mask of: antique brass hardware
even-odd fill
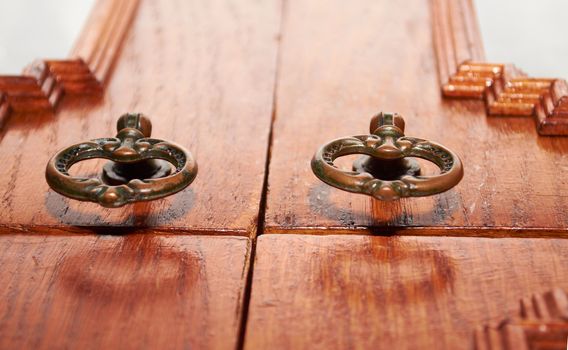
[[[332,141],[322,146],[315,154],[311,163],[312,169],[316,176],[324,182],[332,186],[351,192],[369,195],[377,199],[387,201],[394,200],[404,197],[415,197],[432,195],[446,191],[456,185],[462,179],[463,171],[461,161],[455,153],[441,145],[426,140],[404,136],[404,119],[398,114],[380,113],[372,118],[370,125],[371,135],[362,135],[343,138]],[[412,157],[421,158],[432,162],[438,166],[441,172],[439,175],[427,176],[420,176],[420,167],[417,161],[405,157]],[[361,154],[366,155],[353,163],[353,171],[345,171],[333,165],[336,158],[352,154]]]
[[[197,164],[190,152],[173,143],[150,137],[152,125],[148,118],[140,114],[125,114],[118,119],[117,126],[118,133],[115,138],[101,138],[76,144],[59,151],[47,164],[46,179],[51,188],[62,195],[78,200],[96,202],[105,207],[119,207],[131,202],[152,200],[171,195],[187,187],[194,179],[197,173]],[[102,158],[112,160],[104,166],[102,179],[70,176],[69,170],[72,165],[80,161],[94,158]]]

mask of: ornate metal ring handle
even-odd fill
[[[149,137],[151,133],[151,121],[141,114],[124,114],[117,122],[118,133],[115,138],[101,138],[76,144],[61,150],[48,162],[46,170],[46,179],[51,188],[62,195],[78,200],[96,202],[105,207],[119,207],[132,202],[153,200],[173,194],[187,187],[194,179],[197,173],[197,164],[189,151],[173,143]],[[112,160],[104,166],[103,179],[70,176],[69,170],[72,165],[80,161],[94,158],[102,158]]]
[[[316,176],[324,182],[330,185],[350,192],[366,194],[380,200],[390,201],[405,197],[415,197],[432,195],[446,191],[459,183],[463,176],[463,170],[461,161],[455,153],[441,145],[422,139],[404,136],[404,120],[400,115],[381,113],[372,119],[370,128],[371,134],[338,139],[324,145],[315,154],[311,163],[312,169]],[[426,176],[420,176],[420,167],[417,162],[404,157],[415,157],[425,159],[437,165],[441,171],[440,175]],[[345,171],[333,165],[336,158],[352,154],[362,154],[367,156],[353,163],[353,171]]]

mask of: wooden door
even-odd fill
[[[3,192],[1,224],[2,235],[0,332],[2,348],[232,348],[238,345],[254,236],[257,232],[272,109],[281,6],[275,2],[251,3],[164,1],[126,1],[100,0],[69,60],[41,61],[26,70],[23,79],[3,78],[6,111],[1,145]],[[199,163],[199,176],[186,191],[159,201],[143,202],[117,209],[104,209],[96,204],[73,201],[48,189],[44,173],[48,159],[61,148],[84,140],[115,135],[117,118],[125,112],[143,112],[151,118],[154,136],[179,143],[191,151]],[[101,162],[78,163],[76,174],[93,174]]]
[[[568,307],[567,199],[568,138],[540,135],[566,133],[563,80],[539,81],[539,91],[521,91],[515,100],[506,100],[504,87],[527,87],[528,78],[512,74],[510,66],[485,62],[470,2],[442,0],[380,1],[195,1],[99,0],[69,59],[39,61],[26,68],[22,77],[0,77],[0,114],[3,125],[0,147],[2,162],[0,234],[0,343],[2,348],[238,348],[254,349],[435,348],[458,349],[566,347]],[[167,198],[112,209],[68,199],[50,190],[44,178],[45,164],[57,150],[79,141],[115,135],[115,120],[124,112],[143,112],[153,121],[153,135],[182,144],[194,154],[199,164],[197,179],[185,190]],[[338,137],[366,133],[369,118],[378,111],[398,112],[406,117],[406,134],[439,142],[458,152],[464,163],[465,175],[460,184],[442,195],[385,202],[344,192],[321,183],[310,170],[310,160],[319,145]],[[103,163],[90,161],[76,165],[76,173],[95,174]],[[490,113],[517,117],[487,117]]]

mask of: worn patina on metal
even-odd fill
[[[371,135],[362,135],[343,138],[332,141],[322,146],[313,157],[311,164],[312,170],[319,179],[328,184],[346,191],[369,195],[379,200],[390,201],[405,197],[428,196],[446,191],[458,184],[464,175],[461,160],[455,153],[443,146],[429,141],[417,138],[404,136],[404,119],[398,114],[380,113],[372,118],[370,125]],[[440,170],[440,174],[431,176],[420,176],[420,165],[415,161],[405,157],[413,157],[425,159],[437,165]],[[353,171],[342,170],[334,165],[335,158],[352,154],[361,154],[366,155],[353,163]]]
[[[174,194],[188,186],[197,175],[197,164],[189,151],[173,143],[158,139],[150,138],[152,126],[150,120],[142,114],[125,114],[118,119],[117,126],[118,133],[115,138],[101,138],[76,144],[59,151],[47,164],[46,179],[51,188],[62,195],[78,200],[96,202],[105,207],[119,207],[132,202],[153,200]],[[102,158],[111,160],[104,168],[102,179],[71,176],[68,171],[72,165],[80,161],[95,158]]]

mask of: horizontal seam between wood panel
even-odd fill
[[[102,235],[121,235],[146,233],[151,234],[184,235],[207,236],[226,236],[248,237],[250,231],[246,229],[200,229],[180,228],[176,227],[166,228],[111,226],[106,225],[102,226],[88,226],[46,225],[0,225],[0,234],[32,234],[55,235],[85,235],[89,234]]]
[[[265,228],[264,233],[269,234],[295,234],[318,235],[357,235],[380,236],[437,236],[460,237],[512,238],[568,238],[568,228],[532,227],[528,228],[510,227],[454,227],[442,226],[390,227],[301,227],[287,228],[271,226]]]

